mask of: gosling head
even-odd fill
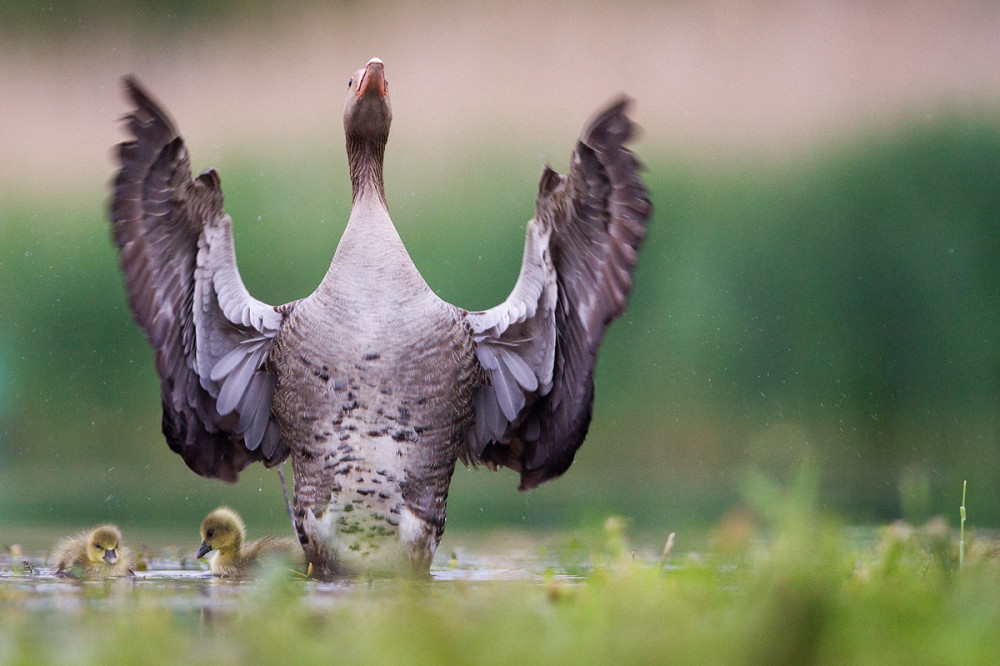
[[[121,533],[115,525],[106,524],[98,527],[91,531],[88,537],[86,556],[87,561],[94,564],[116,564],[119,556],[119,545],[121,538]]]
[[[202,542],[195,557],[201,558],[213,550],[220,552],[238,551],[242,546],[245,534],[245,526],[239,515],[227,507],[219,507],[207,515],[203,521],[200,530]]]

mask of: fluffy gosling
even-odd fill
[[[202,542],[195,556],[200,559],[213,550],[214,554],[210,560],[210,572],[217,576],[240,577],[246,576],[263,563],[276,561],[284,562],[299,570],[304,570],[304,553],[297,540],[289,537],[263,537],[244,546],[246,532],[244,523],[237,513],[228,507],[219,507],[207,515],[200,527]]]
[[[133,554],[121,544],[122,534],[116,525],[106,524],[64,539],[55,545],[52,555],[55,564],[54,571],[56,575],[78,577],[116,577],[133,575]]]

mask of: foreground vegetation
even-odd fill
[[[67,591],[44,604],[26,576],[0,576],[0,663],[308,663],[312,661],[408,664],[614,663],[837,664],[930,663],[989,664],[1000,658],[997,628],[1000,624],[1000,563],[987,540],[971,541],[964,566],[959,568],[957,532],[938,520],[919,528],[900,523],[882,529],[873,541],[854,537],[816,508],[815,479],[806,474],[786,492],[759,475],[750,475],[745,506],[719,523],[702,550],[635,558],[621,518],[606,519],[600,539],[581,532],[548,555],[548,566],[508,580],[506,575],[441,577],[432,582],[363,581],[348,585],[319,584],[273,575],[251,585],[199,580],[199,586],[152,586],[141,582],[48,583],[50,588],[65,584]]]

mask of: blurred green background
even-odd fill
[[[234,486],[197,478],[167,448],[159,431],[158,382],[146,341],[131,319],[105,220],[113,143],[121,140],[119,76],[135,72],[171,110],[188,142],[195,170],[218,167],[235,224],[240,269],[252,294],[274,304],[305,296],[322,278],[347,218],[350,199],[339,116],[347,77],[374,54],[385,59],[396,115],[385,168],[391,213],[418,266],[442,298],[473,310],[502,301],[514,282],[542,162],[563,171],[575,137],[592,111],[621,90],[636,98],[635,116],[645,129],[637,144],[656,209],[628,310],[605,338],[597,374],[597,403],[590,437],[565,477],[527,494],[517,493],[515,474],[457,469],[449,502],[449,532],[566,527],[617,512],[650,533],[709,525],[740,503],[740,487],[749,468],[786,478],[807,461],[821,466],[824,504],[856,523],[957,515],[963,478],[968,479],[970,523],[1000,526],[1000,121],[1000,10],[991,2],[911,6],[670,2],[509,4],[492,10],[460,4],[120,2],[0,2],[0,238],[0,542],[29,541],[37,532],[111,519],[135,531],[193,535],[200,517],[221,502],[241,510],[257,533],[287,525],[275,472],[253,468]]]

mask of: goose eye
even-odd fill
[[[349,79],[348,84],[348,88],[350,89],[353,85],[353,77]]]

